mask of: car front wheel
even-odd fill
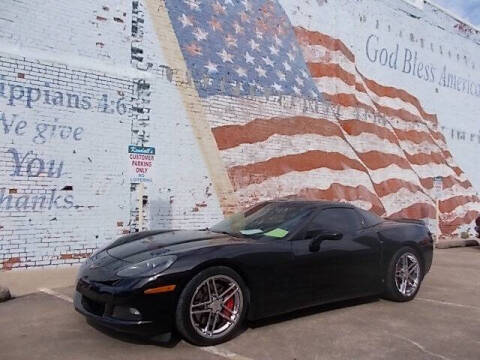
[[[403,302],[412,300],[418,292],[423,278],[422,269],[422,265],[417,251],[410,247],[404,247],[396,252],[392,258],[388,266],[385,281],[385,297],[394,301]]]
[[[244,319],[248,302],[247,288],[241,277],[232,269],[222,266],[216,266],[204,270],[195,276],[186,286],[179,297],[176,314],[176,327],[180,334],[188,341],[196,345],[205,346],[215,345],[226,341],[234,337],[240,329]]]

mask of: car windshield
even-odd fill
[[[243,236],[257,238],[269,237],[270,238],[283,238],[296,229],[313,210],[313,207],[307,207],[286,203],[263,203],[243,212],[235,214],[229,217],[212,227],[210,231],[228,234],[236,236]]]

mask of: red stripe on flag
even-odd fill
[[[279,117],[268,119],[256,119],[244,125],[229,125],[213,128],[212,131],[216,140],[219,149],[223,150],[235,147],[241,144],[251,144],[267,140],[271,136],[276,134],[283,135],[316,134],[326,136],[336,136],[343,137],[340,127],[331,121],[302,116],[283,118]]]
[[[368,190],[365,186],[361,185],[354,187],[341,185],[337,183],[332,183],[329,188],[324,190],[308,188],[301,190],[298,195],[304,198],[312,200],[320,200],[325,199],[341,201],[345,200],[350,201],[361,200],[366,201],[372,204],[372,208],[371,210],[380,215],[384,214],[385,210],[377,196],[377,195]]]
[[[231,167],[228,171],[230,178],[235,189],[245,187],[251,184],[259,184],[270,178],[277,177],[293,171],[303,172],[321,168],[327,168],[333,170],[355,169],[363,172],[367,172],[363,165],[358,161],[336,152],[312,151],[293,155],[288,155],[252,164]]]

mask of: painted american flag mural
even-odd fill
[[[384,216],[416,218],[429,220],[435,218],[433,176],[443,175],[445,191],[440,202],[442,232],[447,235],[454,233],[463,225],[471,223],[480,212],[480,202],[471,184],[453,160],[438,126],[437,115],[427,113],[415,96],[401,89],[385,86],[363,76],[357,69],[354,55],[342,41],[304,27],[293,27],[278,1],[254,0],[165,0],[169,16],[185,60],[195,84],[222,159],[241,207],[272,198],[298,196],[309,198],[348,201]],[[318,111],[317,104],[327,101],[334,105],[335,111]],[[364,114],[382,114],[380,121]]]

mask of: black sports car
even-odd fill
[[[223,342],[233,337],[246,319],[253,320],[325,303],[377,294],[395,301],[407,301],[414,298],[425,275],[430,269],[433,253],[433,239],[422,221],[384,219],[348,204],[316,201],[272,201],[262,203],[244,212],[233,215],[209,229],[193,231],[168,230],[140,232],[122,237],[92,255],[80,269],[76,289],[75,308],[89,318],[115,329],[151,335],[177,330],[186,340],[198,345],[211,345]]]

